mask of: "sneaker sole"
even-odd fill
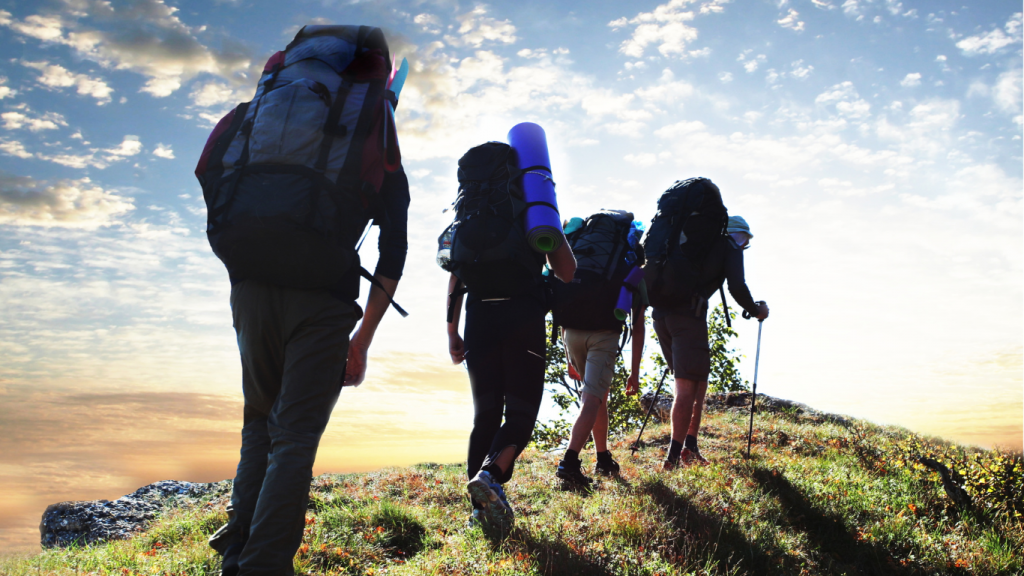
[[[505,505],[494,491],[490,489],[489,485],[475,478],[467,484],[467,488],[471,496],[479,503],[483,506],[483,515],[489,522],[503,529],[509,529],[513,522],[513,517],[510,509]]]

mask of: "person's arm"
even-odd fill
[[[449,342],[449,352],[454,364],[459,364],[463,362],[465,358],[465,349],[464,342],[458,332],[458,328],[463,304],[463,294],[452,295],[458,284],[458,278],[453,274],[451,274],[446,299],[446,307],[451,306],[452,321],[447,323],[447,330]]]
[[[556,278],[566,283],[572,282],[576,268],[576,261],[568,242],[563,235],[563,241],[559,248],[554,251],[547,254],[547,260]]]
[[[366,304],[362,321],[350,340],[344,385],[349,386],[358,386],[363,382],[365,375],[368,349],[372,341],[376,330],[390,303],[388,295],[394,296],[399,281],[378,274],[374,277],[386,288],[387,294],[376,286],[372,286]]]
[[[743,251],[729,246],[725,251],[725,273],[730,293],[738,304],[749,313],[759,319],[766,319],[768,312],[767,307],[764,303],[759,304],[755,302],[745,282]]]
[[[345,378],[345,386],[359,386],[365,378],[368,349],[378,326],[390,303],[388,295],[393,297],[402,275],[408,249],[407,234],[407,217],[410,200],[408,182],[403,169],[393,173],[387,173],[380,191],[384,204],[383,221],[377,223],[381,228],[378,243],[379,258],[373,277],[385,287],[386,293],[376,286],[371,286],[361,323],[350,341]]]
[[[634,307],[632,326],[632,359],[630,375],[627,380],[626,395],[632,395],[639,392],[639,376],[645,341],[645,326],[646,306]],[[639,299],[639,293],[633,297]]]

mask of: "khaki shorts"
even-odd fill
[[[620,333],[608,330],[584,330],[565,328],[563,339],[569,362],[583,379],[583,391],[603,400],[609,391],[615,372],[615,366]]]

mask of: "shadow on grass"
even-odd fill
[[[679,534],[674,546],[674,562],[684,569],[694,569],[706,565],[705,559],[709,558],[720,567],[716,572],[727,573],[779,575],[800,574],[800,569],[785,552],[779,549],[766,549],[749,539],[735,523],[716,514],[706,512],[659,479],[647,485],[647,491],[663,509],[667,517]]]
[[[857,539],[841,520],[816,507],[807,496],[780,472],[757,467],[751,475],[764,491],[778,500],[790,525],[805,533],[809,541],[830,574],[858,574],[903,575],[934,574],[934,570],[915,564],[901,565],[894,560],[889,550],[880,544],[865,542]],[[940,572],[948,574],[968,574],[960,569],[943,567]]]
[[[541,574],[556,576],[566,575],[609,576],[619,573],[603,563],[579,553],[563,541],[549,538],[539,538],[529,531],[516,529],[504,544],[507,548],[518,549],[525,555],[532,558]]]

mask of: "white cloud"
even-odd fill
[[[731,73],[727,72],[723,72],[718,75],[719,80],[723,83],[728,83],[732,81],[733,80],[733,76]]]
[[[751,57],[751,51],[747,50],[739,55],[736,61],[743,62],[743,66],[747,73],[753,73],[758,69],[760,64],[766,62],[767,58],[765,54],[761,54]]]
[[[110,102],[113,89],[101,79],[78,73],[73,73],[62,66],[44,61],[34,62],[24,60],[20,62],[23,66],[37,70],[42,74],[36,79],[38,83],[49,89],[57,89],[75,87],[78,94],[90,96],[97,100],[97,104],[102,105]]]
[[[59,16],[52,16],[32,15],[19,22],[13,19],[11,13],[0,9],[0,25],[6,26],[18,33],[48,42],[57,41],[61,36],[61,32],[62,24]]]
[[[699,11],[701,14],[720,13],[724,11],[723,5],[726,4],[731,3],[732,0],[712,0],[709,2],[705,2],[701,4]]]
[[[440,20],[437,16],[432,14],[423,13],[416,15],[413,19],[414,23],[418,25],[422,31],[432,34],[441,34],[441,24]]]
[[[674,56],[682,57],[687,55],[687,45],[697,39],[698,33],[696,29],[684,23],[694,19],[694,13],[683,8],[693,0],[670,0],[670,2],[657,6],[654,11],[639,14],[631,19],[623,17],[607,24],[615,30],[631,25],[636,26],[631,36],[620,45],[620,52],[634,58],[642,57],[647,47],[654,44],[663,56]]]
[[[921,79],[922,75],[919,73],[908,73],[900,83],[901,86],[906,87],[915,87],[921,85]]]
[[[121,143],[117,147],[105,149],[104,151],[110,158],[125,158],[139,154],[143,148],[138,136],[126,135]]]
[[[160,158],[169,159],[174,159],[175,157],[174,153],[170,145],[166,145],[161,143],[158,143],[152,154]]]
[[[60,14],[42,14],[29,16],[19,22],[7,11],[0,11],[0,23],[17,33],[44,41],[69,46],[80,57],[96,62],[109,69],[128,70],[144,75],[148,79],[140,91],[159,97],[167,96],[175,91],[185,82],[199,74],[209,73],[239,84],[250,84],[255,73],[250,50],[236,41],[224,39],[220,48],[213,49],[200,42],[196,35],[204,31],[205,27],[192,28],[183,23],[176,14],[178,9],[160,0],[134,0],[127,8],[102,0],[57,0],[64,8]],[[83,88],[94,96],[104,90],[101,85]]]
[[[830,1],[826,0],[812,0],[813,6],[814,4],[817,8],[830,10],[837,8]]]
[[[485,6],[479,4],[471,11],[456,18],[460,23],[457,36],[446,35],[444,39],[454,46],[465,46],[480,47],[485,42],[496,42],[506,44],[512,44],[517,40],[515,26],[508,20],[499,20],[486,16],[487,10]]]
[[[638,167],[649,167],[655,165],[657,162],[657,156],[652,153],[642,153],[638,154],[628,154],[624,156],[624,160]]]
[[[240,102],[240,95],[236,93],[236,89],[222,82],[211,81],[196,86],[190,94],[190,97],[196,106],[205,107],[218,106],[228,104]]]
[[[794,9],[790,8],[785,16],[777,21],[777,24],[784,28],[793,30],[797,32],[802,32],[805,28],[805,23],[799,20],[799,13]]]
[[[134,209],[133,200],[102,188],[85,178],[77,180],[61,180],[54,183],[36,181],[31,178],[0,172],[0,223],[9,224],[60,227],[95,228],[116,223],[116,218]]]
[[[0,114],[0,118],[4,123],[3,128],[9,130],[15,130],[24,128],[34,132],[57,129],[60,126],[67,126],[67,123],[62,115],[51,112],[46,113],[41,116],[32,117],[22,112],[11,111]],[[28,112],[27,106],[24,110]]]
[[[15,90],[6,85],[8,81],[7,77],[0,76],[0,100],[15,96],[17,94],[17,90]]]
[[[28,152],[21,142],[14,140],[0,139],[0,151],[7,155],[8,155],[24,159],[32,158],[33,154]]]
[[[670,104],[689,97],[695,93],[695,89],[693,85],[684,81],[676,80],[674,75],[671,69],[665,68],[657,83],[644,87],[638,88],[634,93],[643,101],[651,103]]]
[[[801,79],[805,79],[809,77],[814,68],[812,65],[803,66],[804,60],[799,60],[791,63],[792,69],[789,75],[794,78]]]
[[[1011,17],[1004,27],[1005,31],[997,28],[987,33],[966,37],[955,45],[962,50],[965,55],[970,56],[985,54],[993,54],[1012,44],[1020,44],[1022,37],[1022,13],[1018,12]]]

